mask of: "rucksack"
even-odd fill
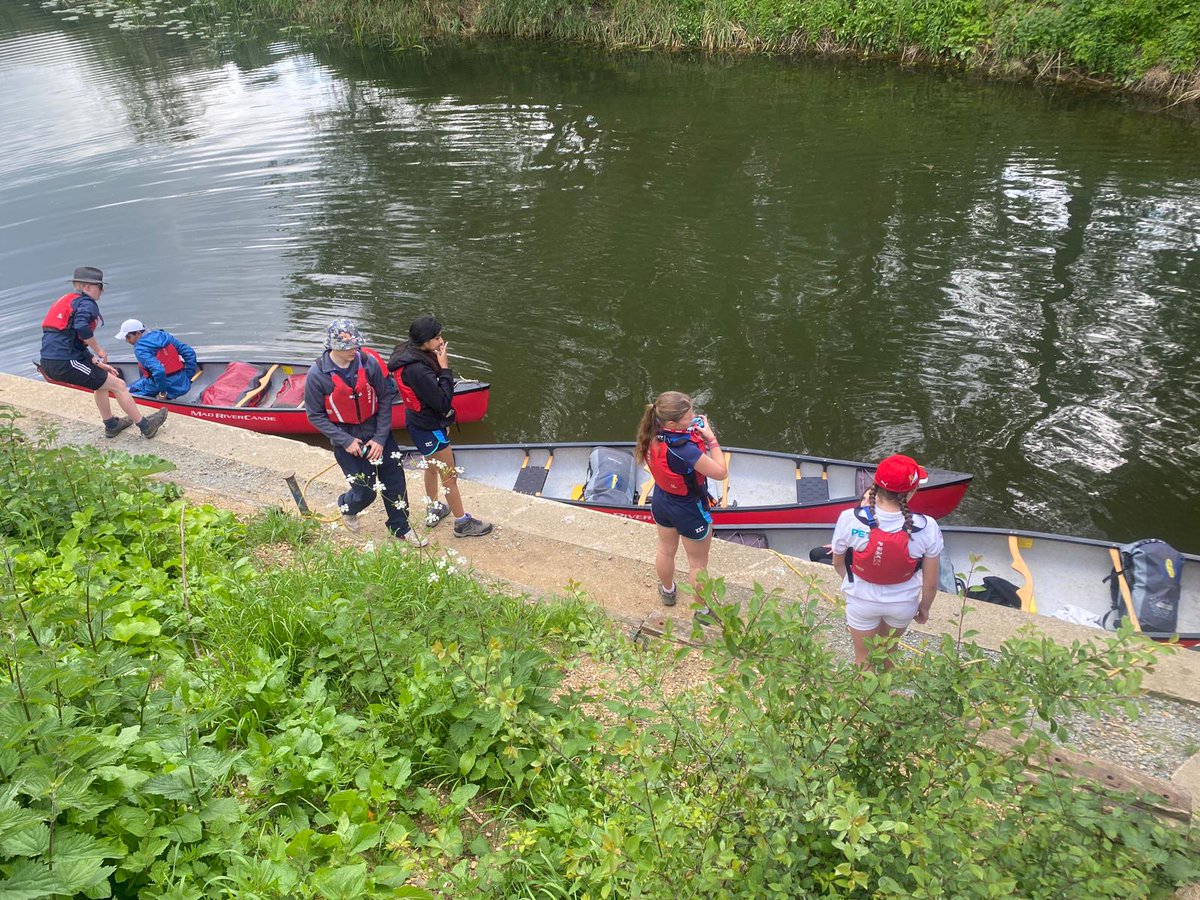
[[[960,592],[966,599],[984,602],[1016,609],[1020,609],[1022,605],[1016,585],[998,576],[984,576],[981,584],[967,587],[961,579],[956,578],[956,584]]]
[[[1176,632],[1181,589],[1181,577],[1184,560],[1182,555],[1163,540],[1145,539],[1119,547],[1121,572],[1114,568],[1105,579],[1110,585],[1112,608],[1103,621],[1108,625],[1110,619],[1115,627],[1128,612],[1122,595],[1119,576],[1123,574],[1130,590],[1132,605],[1142,632],[1171,634]]]

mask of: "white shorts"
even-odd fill
[[[884,623],[895,629],[907,628],[915,617],[919,604],[919,596],[909,601],[894,601],[884,602],[861,599],[847,596],[846,601],[846,619],[848,627],[857,631],[872,631]]]

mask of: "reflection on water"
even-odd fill
[[[431,310],[444,320],[459,370],[494,381],[492,417],[471,439],[630,438],[645,398],[667,387],[697,392],[727,442],[864,459],[902,448],[939,465],[978,473],[960,520],[1133,539],[1154,534],[1200,551],[1200,527],[1185,506],[1200,490],[1192,449],[1200,434],[1195,348],[1200,338],[1200,164],[1195,127],[1133,111],[1110,100],[865,67],[646,55],[605,56],[572,49],[509,45],[395,54],[312,53],[265,38],[224,57],[164,35],[128,36],[95,23],[64,23],[35,8],[10,3],[0,13],[0,174],[0,367],[28,373],[39,319],[74,264],[93,263],[112,273],[108,320],[140,315],[212,353],[314,355],[331,316],[354,315],[381,346],[399,338],[414,315]]]

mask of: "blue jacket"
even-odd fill
[[[103,322],[98,305],[92,298],[82,293],[78,293],[73,304],[71,319],[64,330],[43,329],[41,352],[41,358],[49,360],[77,360],[88,363],[92,362],[93,356],[91,349],[82,342],[94,336],[93,324]]]
[[[139,364],[148,374],[128,386],[132,394],[155,396],[161,393],[172,399],[184,395],[191,387],[192,379],[198,368],[197,358],[194,349],[162,329],[147,330],[134,344],[134,353]],[[173,346],[184,363],[184,370],[167,376],[163,365],[155,355],[167,346]]]

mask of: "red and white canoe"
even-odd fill
[[[173,400],[163,401],[139,397],[139,403],[154,407],[165,407],[174,414],[208,420],[263,433],[285,435],[318,433],[308,420],[303,409],[303,381],[312,362],[245,362],[200,360],[200,369],[188,393]],[[456,383],[453,403],[458,423],[480,421],[486,414],[491,386],[485,382],[459,379]],[[130,384],[140,377],[135,361],[109,361]],[[404,428],[404,408],[398,401],[393,408],[393,429]],[[38,372],[50,383],[63,384],[47,377],[38,366]],[[215,395],[227,398],[222,402],[213,403]],[[85,390],[74,385],[64,386]]]
[[[649,500],[652,483],[647,469],[633,460],[633,443],[597,443],[455,445],[455,463],[464,469],[463,478],[502,488],[643,521],[652,521]],[[730,470],[728,479],[708,485],[718,504],[710,511],[715,524],[734,526],[835,522],[840,512],[858,503],[863,490],[872,482],[873,464],[778,452],[724,447]],[[956,508],[968,489],[973,476],[957,472],[930,470],[928,482],[910,504],[913,510],[941,519]]]

